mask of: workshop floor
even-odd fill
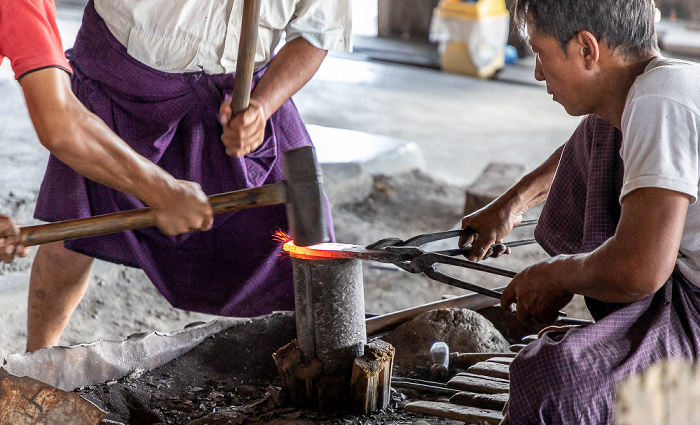
[[[551,101],[543,87],[532,79],[532,63],[527,61],[503,71],[499,80],[487,81],[447,74],[434,69],[367,61],[366,51],[373,49],[373,0],[357,0],[355,9],[363,24],[356,25],[356,34],[362,37],[362,54],[330,54],[314,79],[293,98],[307,123],[361,131],[418,143],[426,160],[426,175],[436,181],[408,177],[379,184],[377,194],[368,200],[369,204],[335,210],[338,240],[348,243],[368,243],[388,236],[407,237],[418,233],[448,229],[461,218],[463,187],[474,180],[488,163],[495,160],[522,163],[532,169],[564,141],[579,120],[567,116],[561,107]],[[189,322],[212,317],[173,309],[166,303],[140,271],[98,262],[86,297],[74,315],[61,343],[65,344],[123,338],[134,332],[155,330],[164,331],[179,329]],[[15,217],[23,225],[35,224],[31,216],[48,154],[39,144],[22,103],[21,93],[6,60],[0,70],[0,212]],[[402,277],[391,271],[367,268],[367,311],[382,313],[437,299],[444,294],[462,292],[415,276]],[[4,324],[0,338],[0,356],[23,351],[25,342],[26,298],[31,261],[30,257],[0,268],[0,323]],[[67,2],[81,3],[77,0],[59,1],[58,19],[65,49],[71,46],[80,25],[82,9],[62,6]],[[399,203],[406,196],[433,203],[432,221],[426,222],[422,216],[429,206],[409,208]],[[393,197],[394,204],[378,204],[378,200]],[[402,213],[392,218],[392,205]],[[407,213],[415,212],[413,219],[407,218]]]
[[[360,52],[354,54],[333,54],[328,56],[315,78],[293,97],[306,123],[361,131],[418,143],[426,160],[425,176],[402,178],[375,184],[375,193],[365,204],[337,211],[336,230],[342,243],[366,243],[390,236],[405,237],[424,232],[444,230],[456,224],[461,214],[463,188],[474,180],[491,161],[522,163],[529,169],[534,168],[567,139],[579,120],[566,114],[562,107],[552,101],[542,84],[534,81],[532,57],[508,67],[494,80],[482,80],[444,73],[436,69],[367,61],[367,55]],[[164,331],[179,329],[189,322],[212,317],[173,309],[161,297],[140,271],[98,263],[87,296],[74,316],[61,342],[65,344],[123,338],[134,332],[155,330]],[[0,212],[17,218],[22,225],[34,224],[31,215],[48,154],[38,142],[22,103],[21,93],[6,60],[0,67]],[[0,267],[0,357],[24,350],[27,287],[31,257]],[[433,282],[396,281],[391,273],[372,269],[370,275],[384,273],[368,297],[368,311],[381,313],[440,298],[446,291]],[[80,23],[81,9],[59,7],[59,24],[65,47],[71,46]],[[358,35],[364,35],[362,49],[371,48],[372,25],[364,25]],[[388,197],[400,213],[393,217],[377,204]],[[410,195],[432,205],[416,207],[398,202]],[[524,265],[522,261],[505,265],[517,271]],[[398,220],[414,212],[414,223]],[[524,258],[531,263],[541,254]],[[356,0],[371,5],[375,0]],[[362,9],[371,17],[371,9]],[[423,219],[430,213],[431,222]]]

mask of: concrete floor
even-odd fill
[[[414,142],[421,148],[429,174],[455,184],[467,184],[473,181],[490,161],[520,162],[530,169],[536,166],[565,141],[579,122],[579,118],[569,117],[561,106],[553,102],[543,86],[534,80],[532,59],[508,67],[500,77],[504,80],[481,80],[465,76],[448,74],[437,70],[401,65],[394,65],[353,60],[351,55],[330,55],[317,74],[294,98],[306,123],[355,130]]]
[[[466,185],[472,182],[491,161],[522,163],[528,169],[534,168],[566,140],[580,120],[567,115],[561,106],[551,101],[542,84],[534,81],[532,57],[505,68],[496,80],[480,80],[464,76],[447,74],[434,69],[365,61],[366,54],[330,54],[316,76],[294,98],[305,122],[323,127],[352,130],[357,132],[326,132],[324,143],[341,145],[332,154],[357,156],[375,141],[390,139],[415,143],[423,157],[424,170],[432,176],[455,184]],[[39,144],[22,103],[22,95],[7,61],[0,65],[0,212],[16,217],[30,217],[32,203],[42,179],[48,152]],[[6,313],[0,321],[4,323],[3,334],[8,339],[22,339],[26,312],[26,288],[29,277],[30,260],[26,259],[0,266],[0,311]],[[143,297],[132,289],[138,279],[124,279],[120,270],[99,261],[94,274],[97,286],[114,281],[120,284],[116,290],[125,292],[125,312],[131,308],[128,296]],[[81,9],[59,7],[59,25],[65,48],[71,47],[80,24]],[[83,328],[75,327],[70,340],[90,341],[104,336],[90,337],[96,314],[88,304],[84,312]],[[137,329],[173,330],[183,326],[163,327],[136,321]],[[0,357],[19,349],[20,342],[11,346],[0,340]],[[115,321],[113,327],[127,329],[131,317]],[[106,327],[112,325],[108,310],[99,322]],[[372,27],[364,25],[360,35],[371,36]],[[397,162],[409,162],[400,155],[393,155],[395,169]],[[187,316],[177,316],[184,324],[196,320]],[[363,2],[376,4],[376,0],[355,0],[357,4]],[[8,325],[14,325],[15,331],[8,331]],[[175,310],[167,307],[166,316]],[[35,224],[27,219],[22,225]],[[95,306],[102,301],[96,295]],[[148,317],[161,315],[149,312]],[[80,2],[85,0],[61,0]]]
[[[486,81],[447,74],[431,69],[362,61],[363,54],[329,55],[314,79],[294,97],[306,123],[327,127],[353,130],[365,133],[336,132],[324,142],[342,144],[341,150],[355,156],[374,141],[390,139],[415,143],[424,157],[424,170],[435,177],[462,184],[470,183],[491,160],[519,161],[532,168],[564,141],[579,119],[567,117],[562,108],[550,101],[543,87],[533,84],[531,64],[518,65],[504,72],[503,78],[522,82]],[[143,294],[155,291],[140,274],[97,261],[90,286],[95,290],[94,303],[89,300],[75,316],[64,340],[69,343],[92,341],[103,338],[124,338],[123,332],[157,329],[163,331],[178,329],[200,317],[176,311],[161,301],[163,308],[149,306],[138,319],[122,313],[132,311],[141,299],[160,299],[158,294],[145,298]],[[43,176],[48,153],[38,142],[25,108],[22,95],[8,62],[4,61],[0,68],[0,213],[18,218],[23,226],[37,223],[30,218],[34,200]],[[4,324],[0,347],[0,357],[22,350],[25,336],[26,296],[31,257],[0,266],[0,320]],[[58,22],[65,49],[71,47],[80,25],[82,9],[59,7]],[[103,309],[104,302],[101,297],[107,287],[120,294],[118,303]],[[394,155],[392,168],[398,168],[396,162],[409,162],[400,155]],[[135,273],[133,278],[124,278],[123,273]],[[356,141],[349,135],[358,134]]]

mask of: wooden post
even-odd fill
[[[317,401],[317,389],[314,381],[321,375],[322,370],[322,366],[318,360],[314,359],[308,364],[303,363],[301,351],[298,348],[296,340],[294,340],[278,350],[273,354],[273,358],[276,364],[283,388],[289,393],[290,400],[294,405],[301,406],[315,406]]]
[[[353,367],[350,387],[351,407],[356,414],[368,414],[387,407],[390,399],[391,376],[395,351],[392,345],[380,340],[376,340],[366,345],[364,355],[355,359]]]

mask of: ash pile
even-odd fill
[[[392,343],[396,349],[390,398],[386,408],[367,415],[358,415],[350,411],[321,412],[317,409],[293,407],[280,379],[272,354],[296,336],[294,316],[290,313],[274,314],[235,325],[210,337],[188,352],[162,366],[147,372],[136,372],[117,380],[78,388],[75,392],[107,413],[101,424],[184,424],[191,425],[246,424],[250,423],[299,425],[310,424],[397,424],[426,423],[431,424],[498,423],[499,408],[507,397],[507,378],[490,371],[476,371],[486,361],[512,357],[513,342],[521,342],[523,336],[538,332],[539,328],[535,323],[523,324],[494,307],[480,310],[481,314],[465,309],[440,309],[424,313],[383,335],[382,339]],[[448,363],[442,374],[436,373],[435,366],[442,360],[431,350],[436,341],[444,342],[453,351],[447,354]],[[499,331],[493,323],[497,323],[503,332]],[[478,410],[483,417],[473,415]],[[473,394],[484,394],[480,399]]]
[[[168,363],[149,372],[133,373],[120,379],[80,388],[74,391],[107,413],[101,424],[184,424],[191,425],[246,424],[250,423],[299,425],[310,424],[397,424],[415,423],[422,417],[404,410],[403,406],[410,401],[402,390],[393,388],[387,408],[369,415],[356,415],[348,411],[322,412],[315,409],[291,407],[288,394],[283,390],[272,355],[282,345],[296,337],[293,313],[283,313],[253,319],[249,322],[236,325],[212,336],[190,351]],[[452,423],[428,418],[427,423]],[[427,394],[426,399],[437,399],[433,395]]]

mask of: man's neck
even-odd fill
[[[600,88],[602,95],[599,110],[594,113],[620,130],[621,130],[621,122],[628,95],[631,88],[639,75],[643,74],[648,64],[655,58],[659,56],[658,51],[654,53],[642,58],[621,57],[616,54],[609,56],[607,63],[603,64],[601,71],[601,80],[603,84]]]

